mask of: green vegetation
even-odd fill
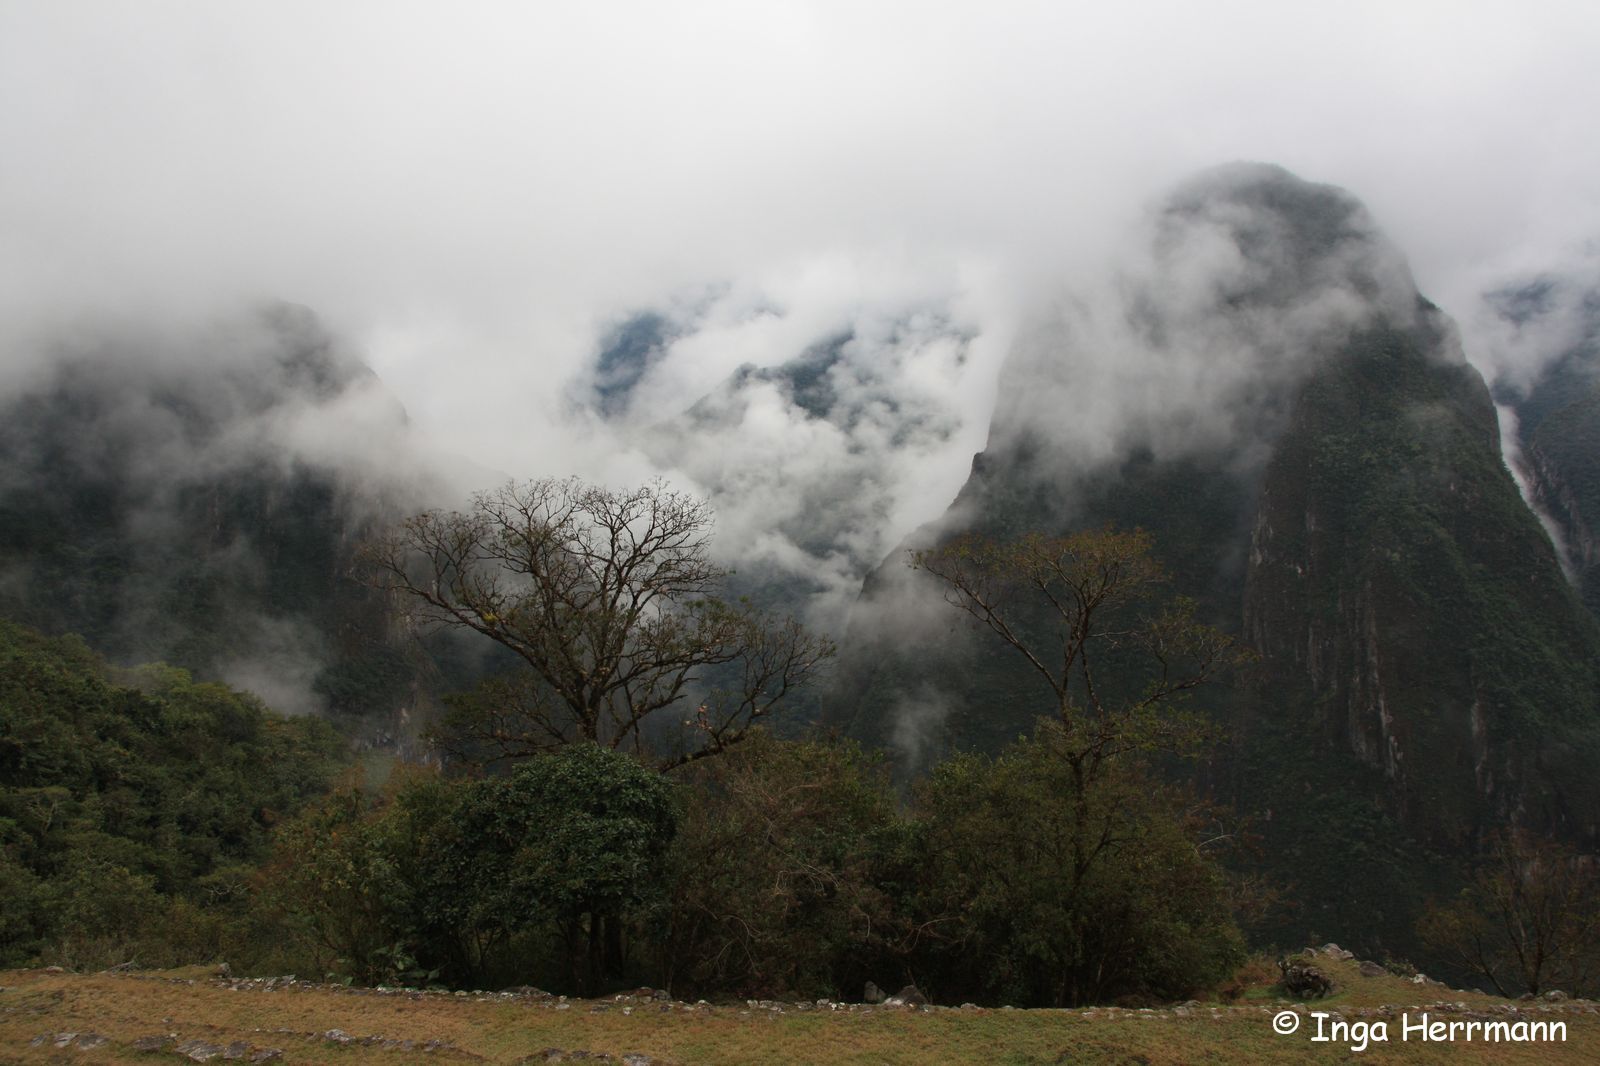
[[[1073,770],[1071,736],[1057,723],[1042,723],[1034,738],[1019,741],[994,758],[977,755],[956,757],[937,768],[923,788],[922,859],[925,871],[916,900],[929,931],[928,981],[951,1001],[1057,1006],[1124,1001],[1171,1001],[1189,997],[1222,981],[1243,959],[1243,941],[1230,913],[1230,896],[1223,871],[1201,848],[1203,824],[1179,790],[1164,788],[1136,762],[1124,759],[1106,769],[1088,792],[1080,792]]]
[[[900,979],[918,932],[906,912],[908,889],[913,874],[908,826],[888,782],[884,759],[849,743],[783,742],[761,731],[720,757],[694,766],[685,782],[683,811],[670,856],[672,886],[660,956],[660,982],[687,995],[780,995],[788,992],[857,997],[867,980]]]
[[[216,685],[196,683],[185,671],[158,665],[125,672],[109,668],[74,637],[52,639],[0,621],[0,959],[12,965],[40,957],[74,965],[159,964],[207,956],[220,950],[226,927],[241,920],[250,870],[268,854],[272,827],[324,787],[340,745],[323,721],[276,717],[252,697]]]
[[[1039,740],[1020,742],[1000,759],[966,758],[942,768],[910,811],[900,809],[881,763],[849,744],[777,740],[763,733],[674,783],[625,756],[586,743],[527,759],[505,777],[448,780],[427,772],[404,776],[383,795],[345,787],[283,829],[265,891],[312,970],[365,982],[487,987],[525,983],[576,994],[646,982],[684,996],[859,997],[866,981],[913,982],[940,1001],[1061,1005],[1131,997],[1151,1002],[1197,992],[1226,978],[1243,950],[1221,871],[1196,849],[1198,826],[1181,821],[1180,796],[1157,790],[1131,763],[1120,769],[1116,788],[1096,789],[1090,821],[1079,823],[1056,730],[1048,725]],[[1075,834],[1093,829],[1101,860],[1069,890],[1062,876]]]
[[[381,796],[348,784],[283,829],[265,892],[315,972],[336,972],[363,983],[436,981],[470,987],[538,978],[550,986],[593,990],[622,972],[623,925],[660,900],[665,852],[673,831],[672,793],[665,779],[628,757],[591,745],[578,746],[530,759],[503,777],[448,781],[428,772],[405,775]]]

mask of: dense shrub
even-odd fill
[[[781,742],[759,732],[733,750],[702,765],[682,790],[684,813],[671,858],[671,895],[666,935],[660,946],[663,981],[683,995],[854,996],[898,950],[909,929],[892,894],[893,855],[903,828],[882,760],[849,743]]]
[[[1075,790],[1070,765],[1057,754],[1058,730],[1045,724],[1035,738],[1018,741],[997,757],[960,756],[938,767],[920,792],[920,830],[923,879],[912,907],[932,934],[921,956],[925,988],[943,999],[1051,1006],[1118,1000],[1182,998],[1225,977],[1243,958],[1243,942],[1230,915],[1222,872],[1195,848],[1178,799],[1132,761],[1121,762],[1088,793]]]
[[[657,773],[621,754],[592,745],[579,745],[527,760],[503,777],[450,781],[428,773],[403,774],[384,796],[348,785],[283,830],[268,890],[317,966],[365,982],[433,980],[472,986],[534,982],[589,992],[629,972],[628,931],[665,896],[665,855],[675,828],[671,786]]]

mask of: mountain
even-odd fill
[[[1600,613],[1600,473],[1594,459],[1600,452],[1600,273],[1548,274],[1498,288],[1486,298],[1501,328],[1515,367],[1537,367],[1531,377],[1506,372],[1495,383],[1496,398],[1514,412],[1521,467],[1533,503],[1548,520],[1565,563],[1591,612]]]
[[[1511,824],[1593,843],[1600,834],[1600,787],[1587,769],[1600,755],[1600,629],[1565,580],[1554,548],[1501,460],[1495,408],[1483,379],[1464,359],[1452,323],[1417,291],[1403,259],[1353,196],[1271,167],[1241,164],[1205,173],[1174,193],[1105,291],[1066,302],[1011,354],[987,445],[951,508],[905,546],[930,547],[971,531],[1001,538],[1114,525],[1148,530],[1177,590],[1198,598],[1203,617],[1246,641],[1262,658],[1253,684],[1208,691],[1201,704],[1229,728],[1230,746],[1203,775],[1205,784],[1255,820],[1270,873],[1314,902],[1279,926],[1286,936],[1311,931],[1379,949],[1405,944],[1418,900],[1450,886],[1448,857],[1468,854],[1486,833]],[[953,749],[991,749],[1030,727],[1045,694],[1016,657],[958,624],[963,618],[897,552],[866,579],[832,705],[834,725],[922,764]]]
[[[642,310],[625,317],[603,335],[596,354],[571,391],[576,408],[601,420],[676,484],[690,484],[708,497],[717,514],[715,549],[734,573],[731,591],[781,613],[794,613],[825,630],[838,626],[867,573],[894,542],[888,530],[905,527],[904,511],[927,494],[929,474],[936,471],[948,487],[950,461],[971,447],[958,442],[963,422],[951,402],[974,332],[938,300],[837,309],[837,313],[791,322],[775,304],[759,300],[751,313],[746,295],[724,306],[715,292],[701,304],[664,311]],[[746,360],[709,386],[688,386],[696,350],[740,353]]]
[[[404,448],[405,414],[372,373],[303,308],[277,305],[186,331],[121,324],[85,327],[57,347],[0,402],[0,448],[8,459],[0,475],[0,614],[53,633],[75,632],[117,662],[167,661],[255,692],[283,711],[327,710],[369,720],[380,734],[406,715],[420,666],[404,643],[392,638],[387,604],[350,578],[356,544],[376,524],[400,514],[415,487],[395,479],[375,457]]]

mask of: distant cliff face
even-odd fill
[[[1451,323],[1418,294],[1403,261],[1351,196],[1268,167],[1236,166],[1206,174],[1179,191],[1151,223],[1145,255],[1131,257],[1105,292],[1067,302],[1017,349],[1005,373],[989,444],[950,511],[912,538],[919,547],[971,530],[1002,537],[1113,524],[1148,529],[1179,590],[1199,597],[1210,621],[1239,634],[1263,656],[1258,684],[1206,697],[1235,738],[1214,778],[1243,809],[1270,820],[1286,855],[1306,846],[1308,869],[1320,863],[1310,842],[1331,820],[1353,823],[1375,812],[1416,854],[1395,859],[1394,877],[1368,875],[1392,887],[1422,872],[1412,861],[1426,848],[1461,849],[1489,828],[1514,822],[1592,840],[1600,829],[1600,790],[1584,766],[1600,756],[1600,631],[1565,583],[1554,551],[1501,460],[1495,410],[1483,380],[1464,360]],[[1041,694],[1008,652],[967,631],[934,591],[892,555],[868,579],[846,648],[837,720],[855,734],[924,761],[951,748],[993,747],[1030,726]],[[1354,829],[1321,845],[1339,860],[1312,878],[1327,888],[1362,845]]]
[[[0,611],[49,631],[74,631],[118,661],[163,659],[255,691],[280,709],[391,713],[404,702],[411,668],[387,636],[388,612],[350,573],[356,543],[373,525],[395,515],[405,489],[361,460],[404,436],[404,414],[363,364],[342,349],[308,311],[281,305],[197,331],[87,329],[2,400],[0,446],[8,460],[0,479]]]
[[[814,313],[794,314],[762,299],[713,293],[699,303],[667,303],[664,310],[634,312],[604,334],[590,364],[568,387],[574,409],[606,426],[676,484],[705,493],[718,514],[714,549],[734,572],[732,590],[780,613],[795,613],[819,628],[836,629],[863,579],[905,527],[907,510],[921,514],[931,475],[940,481],[934,498],[950,492],[950,458],[971,454],[972,443],[959,441],[965,427],[955,398],[969,362],[975,329],[943,295],[864,299]],[[741,359],[710,384],[699,380],[696,350]]]
[[[1488,303],[1501,328],[1500,343],[1507,348],[1508,370],[1494,383],[1496,398],[1515,413],[1519,458],[1531,501],[1550,522],[1558,551],[1590,610],[1600,615],[1600,462],[1600,318],[1600,270],[1557,276],[1545,276],[1506,287],[1489,294]]]
[[[1385,798],[1403,822],[1440,843],[1460,845],[1488,826],[1513,822],[1584,837],[1595,833],[1600,797],[1577,754],[1594,754],[1600,707],[1600,638],[1563,577],[1553,550],[1499,459],[1497,423],[1487,389],[1474,369],[1431,357],[1427,335],[1378,328],[1354,339],[1342,356],[1305,385],[1265,472],[1251,537],[1242,616],[1244,636],[1261,651],[1280,692],[1301,691],[1313,724],[1381,776]]]

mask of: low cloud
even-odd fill
[[[1302,341],[1359,313],[1369,285],[1395,292],[1406,262],[1357,241],[1306,299],[1217,327],[1206,311],[1235,290],[1270,288],[1287,261],[1241,251],[1234,207],[1152,219],[1148,208],[1188,173],[1232,159],[1270,160],[1358,195],[1408,259],[1422,290],[1465,323],[1465,355],[1497,368],[1537,359],[1469,316],[1488,278],[1549,269],[1576,235],[1600,232],[1600,149],[1590,134],[1600,16],[1592,5],[1454,7],[1358,3],[1313,12],[1267,2],[1095,9],[1021,2],[973,7],[917,4],[655,7],[486,5],[464,14],[416,3],[286,4],[250,9],[168,0],[156,4],[7,5],[0,18],[0,396],[22,396],[101,346],[103,384],[169,374],[189,380],[201,405],[233,411],[226,432],[194,450],[161,404],[114,414],[151,427],[131,438],[151,478],[201,476],[244,457],[347,472],[347,483],[391,486],[399,500],[453,503],[498,480],[570,474],[625,485],[659,474],[715,498],[719,552],[745,575],[804,586],[809,617],[836,626],[865,570],[948,506],[995,426],[1028,425],[1087,462],[1144,442],[1162,454],[1260,431],[1254,395],[1297,370]],[[379,376],[313,402],[257,409],[235,364],[274,355],[232,309],[276,298],[308,306]],[[666,327],[620,391],[595,359],[643,311]],[[793,387],[796,363],[841,337],[824,412]]]

